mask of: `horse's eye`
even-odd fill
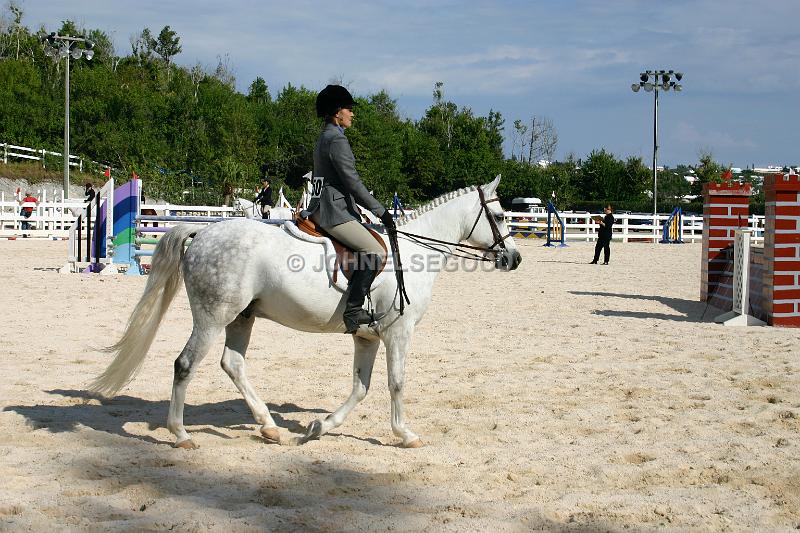
[[[505,219],[504,215],[502,214],[495,214],[494,217],[497,222],[503,222]]]

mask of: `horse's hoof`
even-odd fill
[[[281,442],[280,436],[278,428],[274,427],[268,427],[264,428],[260,428],[260,432],[263,438],[270,444],[280,444]]]
[[[424,445],[421,439],[418,438],[408,443],[404,443],[402,447],[410,449],[423,447]]]
[[[172,446],[176,448],[187,449],[197,449],[200,447],[190,439],[188,439],[183,441],[177,442]]]
[[[314,420],[308,427],[305,436],[302,438],[306,441],[317,439],[321,436],[322,432],[322,423],[318,420]]]

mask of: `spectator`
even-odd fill
[[[226,182],[223,185],[223,198],[222,207],[231,207],[233,204],[233,198],[234,188],[230,183]]]
[[[90,183],[88,181],[85,185],[85,196],[84,201],[86,202],[90,202],[94,200],[96,196],[96,192],[93,187],[94,186]]]
[[[26,192],[25,197],[21,201],[22,206],[20,211],[20,215],[26,219],[22,221],[23,238],[28,236],[23,232],[31,228],[31,224],[27,221],[31,216],[36,205],[37,207],[39,202],[37,198],[33,196],[30,192]]]

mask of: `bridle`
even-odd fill
[[[395,274],[397,281],[397,292],[400,296],[399,305],[399,313],[403,315],[405,304],[410,302],[406,292],[401,261],[399,251],[398,234],[402,234],[414,242],[442,254],[479,261],[492,261],[497,265],[501,264],[502,254],[507,248],[504,241],[510,236],[510,232],[504,235],[500,232],[497,222],[488,207],[488,203],[499,202],[499,197],[487,201],[482,187],[478,186],[478,191],[481,208],[477,215],[469,233],[464,240],[468,240],[474,232],[482,216],[485,215],[491,229],[494,240],[490,246],[482,247],[445,241],[396,229],[386,229],[392,251],[395,268]],[[442,245],[454,248],[452,249],[442,249],[435,245]],[[465,250],[466,249],[482,252],[483,256]],[[493,258],[486,257],[491,253]]]
[[[399,234],[403,235],[418,244],[447,255],[480,261],[490,261],[497,262],[502,252],[506,250],[505,240],[510,237],[510,232],[502,235],[493,214],[488,208],[488,204],[499,201],[498,197],[487,201],[483,189],[480,185],[477,189],[481,208],[477,215],[468,235],[464,240],[469,240],[484,214],[491,230],[493,238],[492,244],[487,247],[483,247],[440,240],[434,238],[399,230],[394,230]],[[452,247],[454,250],[446,250],[439,248],[435,244]],[[466,250],[476,250],[484,255],[479,255]],[[486,257],[487,254],[493,254],[492,258]]]
[[[493,242],[485,251],[497,254],[502,250],[506,250],[505,240],[510,236],[510,232],[505,235],[501,235],[496,219],[488,208],[488,203],[499,202],[499,197],[487,201],[482,187],[478,187],[479,199],[480,199],[481,209],[478,214],[470,232],[465,240],[469,239],[474,231],[480,219],[481,214],[485,214],[494,238]],[[500,248],[494,251],[495,246]]]

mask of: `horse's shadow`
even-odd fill
[[[680,313],[679,315],[660,313],[633,311],[603,310],[595,310],[592,314],[614,317],[624,317],[646,319],[654,319],[675,321],[702,322],[713,321],[714,313],[709,311],[709,306],[706,302],[660,296],[588,291],[568,291],[572,294],[580,296],[595,296],[642,300],[650,300],[658,302],[671,308]]]
[[[169,408],[169,400],[154,401],[123,395],[110,399],[101,399],[97,402],[87,403],[96,397],[86,391],[54,389],[45,393],[81,399],[85,402],[69,405],[17,405],[7,406],[2,410],[15,412],[25,417],[34,429],[46,429],[54,433],[75,431],[80,426],[156,444],[172,444],[152,437],[131,433],[125,429],[125,423],[146,423],[151,431],[164,426]],[[184,406],[187,425],[242,430],[251,429],[255,424],[252,414],[242,399],[233,399],[220,402]],[[329,413],[325,410],[303,408],[291,403],[285,403],[280,405],[268,405],[276,424],[292,433],[305,434],[306,428],[301,423],[285,416],[297,413]],[[211,428],[196,430],[225,438],[232,438]]]

